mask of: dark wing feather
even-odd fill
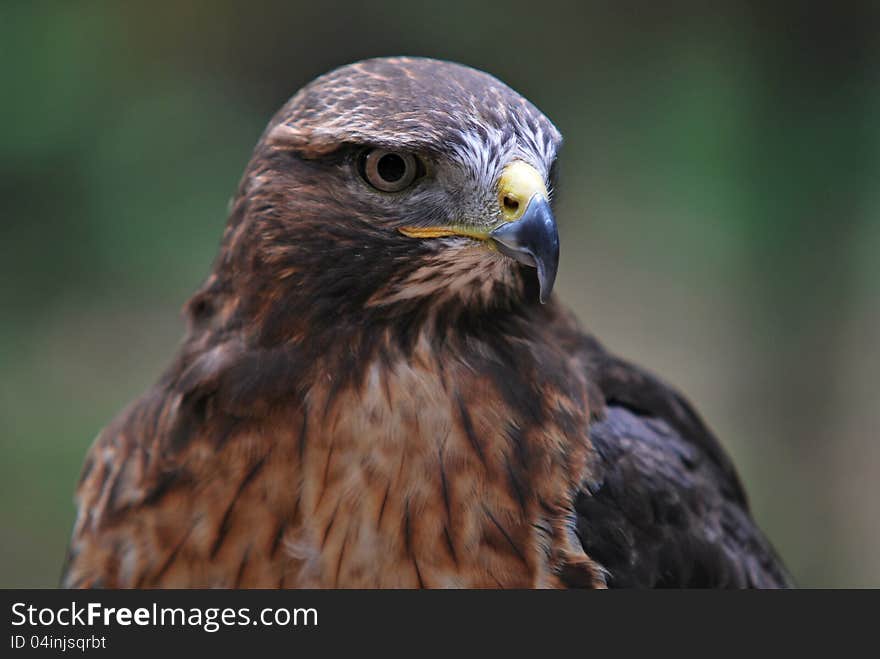
[[[744,492],[730,459],[694,410],[678,392],[642,369],[609,355],[592,338],[581,336],[577,351],[604,396],[606,408],[590,425],[590,438],[597,454],[593,478],[576,497],[577,533],[587,554],[606,569],[608,587],[685,587],[776,588],[793,586],[786,570],[750,514]]]

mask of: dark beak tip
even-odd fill
[[[556,223],[547,199],[536,194],[529,202],[524,213],[518,220],[498,227],[492,234],[502,253],[536,269],[539,283],[539,301],[544,305],[551,295],[557,273],[559,256],[559,238]]]
[[[541,303],[544,304],[548,301],[553,289],[557,275],[558,253],[558,246],[557,244],[556,255],[554,259],[547,261],[540,259],[536,259],[537,265],[539,285],[539,298]]]
[[[543,305],[548,301],[554,286],[556,275],[556,270],[555,268],[548,272],[543,263],[544,262],[539,262],[538,272],[539,288],[539,300]]]

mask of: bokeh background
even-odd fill
[[[741,470],[758,519],[803,586],[880,586],[880,381],[880,14],[877,3],[665,3],[545,2],[448,0],[435,7],[381,0],[341,6],[313,0],[268,3],[219,1],[2,3],[0,7],[0,574],[0,586],[56,586],[74,513],[72,494],[84,453],[102,425],[157,378],[183,332],[178,309],[207,273],[225,221],[226,204],[267,118],[301,85],[330,68],[368,56],[415,53],[460,61],[491,72],[531,98],[565,133],[559,218],[564,246],[558,292],[611,348],[654,369],[686,391],[719,434]]]

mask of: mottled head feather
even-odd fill
[[[538,298],[534,272],[468,238],[415,240],[399,233],[399,227],[462,223],[491,225],[498,222],[497,180],[505,165],[514,159],[524,160],[548,177],[561,139],[558,130],[535,106],[491,75],[457,64],[421,58],[372,59],[336,69],[305,86],[273,117],[255,150],[236,197],[213,274],[188,308],[194,335],[247,331],[249,339],[265,347],[291,341],[324,353],[346,335],[354,342],[373,344],[388,337],[398,345],[409,346],[425,327],[438,335],[465,317],[480,318],[479,323],[506,321],[498,311],[524,313]],[[388,194],[372,189],[359,174],[355,163],[366,146],[411,151],[428,165],[424,178],[403,192]]]
[[[318,154],[334,148],[341,143],[360,143],[392,148],[425,149],[445,151],[466,148],[469,140],[523,141],[523,150],[530,150],[546,159],[554,153],[561,139],[558,130],[534,105],[492,75],[459,64],[423,58],[378,58],[344,66],[318,78],[300,91],[278,113],[269,128],[266,139],[270,144],[287,146]]]

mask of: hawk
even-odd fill
[[[185,306],[187,333],[176,357],[155,385],[118,416],[99,436],[86,459],[77,493],[78,511],[63,582],[68,587],[514,587],[784,587],[790,583],[786,571],[752,518],[734,467],[716,439],[682,395],[654,375],[607,352],[552,294],[560,252],[552,203],[561,133],[534,105],[492,76],[461,65],[422,58],[379,58],[339,68],[306,85],[270,120],[240,183],[211,275]]]

